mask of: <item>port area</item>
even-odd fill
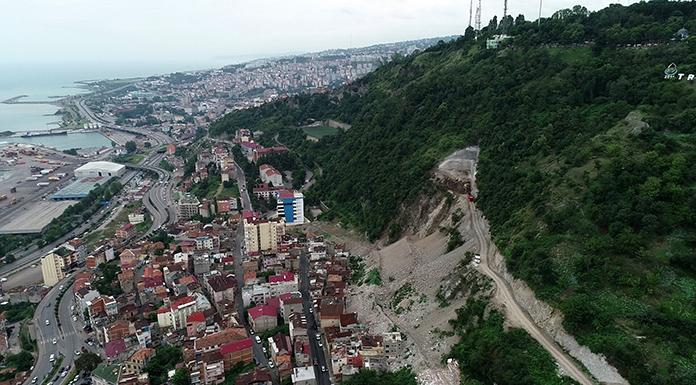
[[[73,182],[74,170],[89,160],[57,151],[40,147],[18,144],[8,144],[0,148],[0,225],[0,233],[7,234],[21,234],[38,233],[54,218],[62,214],[70,204],[65,202],[52,202],[49,197],[55,192]]]

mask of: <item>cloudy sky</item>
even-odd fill
[[[463,33],[469,18],[469,1],[438,0],[116,0],[3,0],[0,4],[0,61],[7,63],[84,62],[106,62],[179,63],[186,66],[217,66],[250,58],[344,47],[353,47],[393,41],[459,34]],[[536,19],[539,3],[535,1],[509,1],[509,14],[516,15],[522,13],[529,19]],[[502,14],[503,0],[483,1],[483,22]],[[555,10],[578,4],[578,0],[545,0],[541,14],[548,16]],[[583,0],[582,4],[593,10],[606,6],[613,1],[599,0]]]

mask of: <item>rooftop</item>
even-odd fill
[[[103,177],[88,177],[76,181],[63,188],[51,196],[51,199],[56,200],[72,200],[84,198],[89,194],[89,192],[95,188],[97,184],[103,184],[107,179]]]
[[[121,164],[111,162],[103,161],[95,161],[93,162],[89,162],[80,167],[76,168],[74,172],[84,171],[101,170],[105,170],[108,172],[117,172],[126,167]]]
[[[111,384],[116,384],[118,380],[120,365],[108,365],[102,363],[97,366],[92,372],[92,376],[96,376],[105,380]]]

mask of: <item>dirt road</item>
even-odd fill
[[[480,271],[491,278],[496,283],[495,299],[504,305],[507,319],[514,324],[519,326],[542,345],[556,361],[566,374],[582,385],[592,385],[596,383],[576,364],[549,335],[536,325],[529,314],[517,302],[507,281],[492,268],[489,262],[498,251],[496,247],[490,241],[491,237],[487,232],[485,222],[480,212],[470,203],[472,227],[475,231],[480,247],[481,263],[479,267]]]

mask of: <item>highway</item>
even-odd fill
[[[157,174],[158,180],[143,197],[143,202],[152,220],[152,226],[140,239],[148,237],[164,225],[176,223],[177,218],[177,214],[175,206],[172,200],[172,193],[174,185],[170,172],[159,167],[160,162],[164,158],[164,154],[157,153],[153,153],[139,165],[129,164],[129,168],[151,171]],[[81,114],[93,122],[98,123],[105,128],[123,131],[137,135],[141,135],[154,140],[153,146],[157,147],[172,143],[175,141],[163,132],[143,129],[126,129],[116,125],[110,119],[100,117],[87,106],[84,98],[81,98],[75,102]]]

